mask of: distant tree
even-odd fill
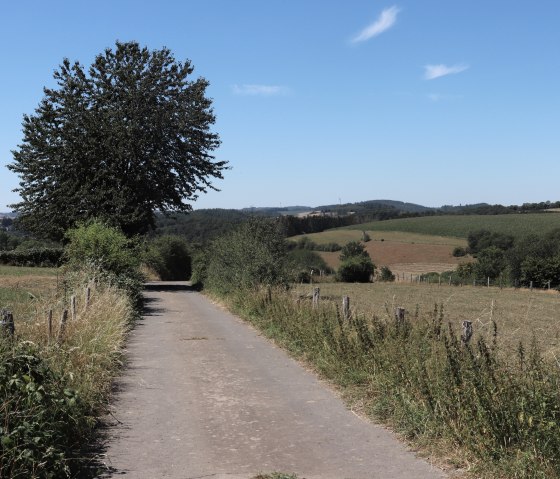
[[[208,83],[204,78],[190,80],[193,70],[190,61],[178,62],[169,49],[149,50],[135,42],[117,43],[114,50],[109,48],[97,56],[89,69],[65,59],[53,75],[58,86],[44,89],[44,97],[34,114],[23,116],[23,141],[13,153],[14,162],[7,166],[21,177],[18,190],[23,201],[12,206],[21,214],[18,219],[25,230],[44,237],[60,239],[66,230],[81,221],[97,218],[122,229],[128,236],[145,232],[154,225],[154,211],[186,211],[192,208],[186,201],[196,200],[199,193],[213,188],[211,178],[221,178],[227,162],[215,161],[211,153],[219,144],[219,136],[210,129],[215,120],[210,99],[205,96]]]
[[[369,255],[362,244],[356,240],[348,243],[342,248],[340,256],[341,263],[337,271],[337,280],[345,282],[368,282],[375,271],[375,267]]]
[[[369,255],[365,249],[364,245],[357,241],[352,241],[344,245],[341,251],[340,256],[340,260],[344,261],[352,257],[369,257]]]
[[[514,244],[514,238],[510,235],[497,232],[491,232],[487,230],[478,230],[469,233],[467,239],[468,243],[468,247],[467,251],[472,254],[476,254],[480,251],[493,246],[498,248],[503,251],[511,249]]]
[[[2,218],[1,225],[1,226],[5,228],[9,228],[13,223],[13,219],[9,217],[5,216]]]
[[[337,280],[344,282],[358,282],[362,283],[369,282],[375,271],[375,266],[369,256],[354,256],[348,258],[341,263],[337,271]]]
[[[477,277],[494,279],[498,277],[506,267],[506,257],[504,251],[495,246],[491,246],[479,252],[477,258],[477,262],[475,266],[475,270]]]

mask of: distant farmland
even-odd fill
[[[396,231],[449,237],[466,238],[469,232],[482,229],[509,234],[515,237],[521,237],[533,233],[541,234],[560,227],[560,213],[549,213],[547,214],[518,214],[496,215],[459,215],[406,218],[383,221],[379,221],[350,226],[343,228],[349,230],[362,230],[374,232],[379,231]]]

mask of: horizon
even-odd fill
[[[357,0],[348,4],[315,0],[271,2],[213,0],[197,2],[162,1],[156,10],[148,1],[98,2],[95,8],[64,0],[30,6],[13,3],[5,6],[5,17],[11,19],[0,34],[5,44],[4,63],[12,69],[2,78],[0,132],[0,212],[12,211],[7,205],[20,201],[12,191],[19,179],[4,167],[12,161],[11,152],[21,141],[21,122],[24,114],[31,114],[43,96],[42,87],[55,85],[51,74],[66,56],[88,67],[95,55],[119,41],[135,40],[151,49],[169,47],[178,60],[191,59],[195,69],[193,79],[203,75],[211,83],[206,95],[212,98],[222,145],[215,153],[216,161],[227,160],[232,169],[224,172],[224,179],[212,182],[221,192],[210,191],[191,204],[194,209],[264,207],[255,205],[321,205],[355,203],[377,196],[433,207],[482,203],[507,205],[556,201],[560,149],[560,96],[556,85],[560,72],[560,61],[553,46],[560,43],[560,4],[551,0],[540,1],[538,10],[530,1],[453,4],[442,0],[379,2]]]

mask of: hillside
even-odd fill
[[[485,229],[494,232],[499,232],[518,237],[526,236],[532,233],[545,233],[554,229],[560,228],[560,214],[556,213],[541,214],[537,213],[527,214],[483,215],[449,215],[394,219],[385,221],[377,221],[349,226],[344,229],[375,231],[396,231],[449,237],[466,238],[471,231]]]

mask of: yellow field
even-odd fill
[[[443,304],[445,322],[451,322],[457,331],[460,331],[462,320],[472,321],[476,333],[491,339],[492,333],[492,317],[498,325],[499,341],[504,351],[510,353],[518,347],[519,341],[523,341],[527,350],[534,335],[548,357],[560,357],[560,293],[550,292],[479,287],[466,286],[462,287],[398,283],[351,284],[345,283],[322,283],[315,285],[321,288],[321,297],[327,297],[340,304],[343,294],[350,297],[351,307],[361,312],[387,318],[396,307],[403,307],[413,316],[418,305],[420,317],[425,317],[434,310],[435,304]],[[295,294],[310,294],[314,286],[306,285],[297,285]]]

